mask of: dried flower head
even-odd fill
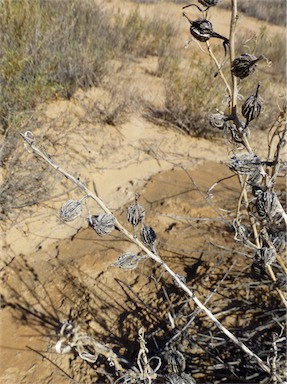
[[[262,106],[258,93],[259,91],[260,84],[259,84],[255,95],[252,95],[247,98],[242,106],[242,114],[246,120],[246,124],[257,118],[260,114]]]
[[[127,252],[120,256],[116,262],[113,265],[118,267],[124,270],[131,270],[135,269],[138,265],[139,261],[146,257],[147,256],[134,255],[133,253]]]
[[[156,234],[152,227],[151,227],[147,225],[143,224],[141,230],[141,239],[144,244],[148,246],[152,249],[154,248],[156,241]]]
[[[96,231],[98,235],[103,236],[105,236],[111,233],[115,228],[115,218],[113,215],[109,214],[102,214],[98,215],[92,215],[90,218],[89,223],[92,228]]]
[[[231,73],[236,77],[243,79],[250,75],[252,73],[253,73],[256,67],[256,63],[264,57],[262,56],[257,57],[248,53],[244,53],[238,57],[232,62],[231,69]]]
[[[59,213],[61,221],[65,222],[69,222],[74,220],[81,215],[82,211],[82,200],[68,200],[61,208]]]

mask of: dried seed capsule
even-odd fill
[[[243,79],[250,75],[252,73],[253,73],[256,67],[256,63],[264,57],[260,56],[257,59],[257,57],[248,53],[245,53],[236,58],[232,63],[231,68],[231,73],[236,77]]]
[[[198,0],[199,3],[206,7],[206,9],[205,10],[201,10],[198,6],[194,4],[190,4],[183,7],[181,8],[183,9],[187,8],[191,6],[196,6],[200,11],[205,12],[210,7],[215,6],[222,0]]]
[[[59,215],[60,215],[60,219],[64,222],[69,222],[74,220],[81,215],[82,211],[82,200],[76,201],[78,200],[69,200],[61,207]]]
[[[143,207],[137,203],[138,195],[136,195],[135,203],[131,205],[128,209],[128,220],[134,227],[141,223],[144,219],[145,215],[145,211]]]
[[[191,35],[197,39],[198,41],[205,42],[209,40],[213,31],[212,23],[205,19],[198,19],[194,21],[192,21],[190,27],[190,31]]]
[[[249,122],[257,118],[260,114],[262,106],[258,95],[260,84],[259,84],[257,88],[256,94],[248,97],[242,106],[242,114],[245,118],[246,120],[246,124],[249,124]]]
[[[250,175],[252,174],[259,169],[261,165],[261,161],[258,156],[252,153],[244,153],[246,154],[237,155],[233,156],[229,161],[228,165],[231,170],[240,175]]]
[[[141,230],[141,239],[143,243],[153,249],[156,242],[156,234],[152,228],[150,226],[143,224]]]
[[[111,233],[115,228],[115,218],[113,215],[107,214],[102,214],[98,215],[95,215],[91,216],[89,223],[92,228],[96,231],[98,235],[103,236],[105,236]]]
[[[273,283],[274,288],[284,289],[284,291],[286,291],[286,287],[287,281],[286,275],[282,274],[278,275],[277,276],[277,281]]]
[[[184,13],[182,14],[187,18],[190,23],[190,32],[192,36],[196,39],[201,42],[205,42],[212,38],[212,37],[217,38],[224,40],[224,43],[227,44],[229,43],[229,40],[223,36],[215,32],[214,32],[212,24],[210,21],[206,19],[200,18],[194,21],[190,20],[188,16]]]
[[[268,234],[271,241],[275,249],[278,253],[284,252],[286,249],[286,243],[287,239],[286,238],[287,236],[285,231],[275,231],[271,229],[272,230],[268,230]]]
[[[221,0],[198,0],[198,2],[204,6],[209,7],[216,6],[219,2]]]
[[[245,123],[241,123],[241,125],[238,129],[235,124],[233,124],[230,126],[229,127],[232,137],[233,141],[237,143],[243,143],[242,137],[243,139],[243,134],[245,134],[247,136],[249,136],[249,130]]]
[[[264,263],[264,266],[267,267],[267,266],[272,264],[276,259],[276,251],[274,248],[264,247],[262,248],[257,251],[255,256],[255,260],[260,263],[260,262]]]
[[[269,191],[271,190],[266,190],[264,191],[261,187],[255,186],[253,188],[253,192],[256,197],[256,201],[255,205],[257,212],[258,213],[260,217],[270,220],[274,218],[280,213],[279,209],[278,200],[275,192]]]
[[[240,241],[244,243],[245,245],[251,234],[247,227],[244,224],[238,223],[236,219],[233,221],[233,225],[235,232],[234,238],[236,241]]]
[[[116,262],[113,265],[118,267],[124,270],[132,270],[136,268],[138,264],[141,259],[145,258],[145,256],[137,256],[131,253],[127,252],[120,256]]]
[[[251,173],[250,173],[247,181],[248,185],[252,186],[258,185],[262,182],[262,178],[263,178],[261,170],[259,168],[257,169],[253,169],[255,170]]]
[[[273,239],[272,238],[272,243],[275,249],[278,253],[280,253],[286,250],[286,241],[285,234],[281,235],[281,237],[279,233],[279,236],[278,236]]]

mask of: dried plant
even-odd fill
[[[212,344],[213,353],[219,360],[213,371],[222,370],[227,364],[219,357],[223,350],[228,351],[231,363],[233,355],[245,354],[248,358],[248,364],[264,374],[271,383],[284,383],[283,359],[279,355],[278,350],[286,339],[283,334],[273,335],[272,348],[269,357],[261,354],[260,343],[265,343],[265,330],[284,321],[281,317],[250,330],[242,337],[241,333],[235,334],[236,329],[230,331],[219,318],[225,314],[212,312],[208,307],[209,297],[204,302],[199,297],[199,292],[189,286],[184,276],[174,271],[165,260],[158,248],[158,240],[155,230],[149,225],[145,224],[146,216],[145,209],[138,203],[138,194],[134,203],[127,208],[127,219],[133,228],[133,233],[129,232],[100,198],[83,183],[60,166],[44,151],[31,132],[27,131],[21,135],[28,149],[35,155],[74,184],[83,196],[75,200],[69,200],[60,208],[60,217],[65,223],[81,217],[101,236],[109,236],[115,229],[131,244],[139,249],[139,253],[128,251],[122,254],[112,265],[118,267],[124,271],[135,271],[141,260],[145,259],[157,268],[161,275],[158,279],[153,276],[156,287],[160,282],[163,274],[169,276],[174,287],[181,291],[182,306],[185,310],[175,311],[171,300],[164,287],[162,289],[164,299],[170,306],[168,317],[172,334],[162,350],[160,348],[151,356],[144,327],[138,328],[138,352],[133,360],[128,360],[81,329],[79,325],[66,319],[57,324],[57,340],[54,347],[58,354],[73,353],[96,369],[100,355],[114,370],[114,375],[110,382],[129,384],[150,384],[154,383],[179,384],[193,384],[195,381],[192,370],[187,371],[188,361],[185,351],[187,343],[195,343],[201,337],[206,337],[207,341],[201,343],[200,347]],[[277,310],[280,315],[283,308],[286,312],[287,304],[285,295],[281,288],[281,282],[286,276],[286,265],[280,254],[286,245],[286,229],[287,217],[276,190],[278,175],[283,166],[282,155],[284,145],[286,141],[286,128],[283,117],[285,112],[280,111],[280,116],[270,129],[268,153],[264,160],[253,151],[249,136],[249,132],[255,119],[259,118],[261,106],[258,94],[259,85],[255,94],[247,97],[241,108],[242,116],[239,115],[238,98],[238,81],[242,81],[242,85],[255,70],[256,65],[264,56],[255,57],[249,54],[235,55],[235,37],[237,14],[237,0],[232,0],[231,12],[230,35],[228,39],[214,32],[212,24],[206,19],[189,20],[191,35],[205,45],[207,51],[217,67],[217,73],[225,85],[228,93],[228,104],[225,111],[211,115],[211,125],[225,132],[229,132],[233,155],[229,160],[228,166],[237,176],[241,191],[231,226],[234,230],[234,239],[247,248],[252,253],[251,260],[253,272],[262,278],[269,280],[274,286],[283,307]],[[230,67],[227,80],[226,69],[216,58],[209,42],[211,37],[223,39],[225,49],[228,50]],[[208,319],[208,327],[201,323],[201,327],[197,328],[194,338],[187,332],[201,310]],[[104,213],[83,216],[82,202],[86,199],[95,203]],[[198,0],[206,9],[196,6],[199,12],[206,12],[219,2],[215,0]],[[196,306],[193,312],[186,315],[185,309],[192,303]],[[237,378],[232,363],[228,368]],[[135,231],[141,225],[139,238]],[[226,276],[219,280],[221,284]]]

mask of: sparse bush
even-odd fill
[[[239,11],[243,12],[250,16],[266,21],[270,23],[282,25],[286,25],[286,0],[260,0],[260,3],[253,0],[241,0],[238,4]],[[222,5],[227,7],[228,5],[223,1]]]
[[[102,6],[91,0],[80,1],[74,0],[65,0],[61,1],[21,0],[17,2],[6,0],[0,3],[0,32],[1,40],[0,73],[1,90],[0,99],[0,122],[5,132],[15,117],[23,111],[32,109],[37,102],[61,96],[70,98],[76,89],[100,85],[104,76],[108,75],[110,68],[109,62],[113,58],[125,60],[138,55],[144,56],[151,54],[157,55],[163,43],[167,44],[173,34],[172,24],[158,20],[144,20],[136,10],[125,16],[104,10]]]
[[[179,57],[163,56],[160,64],[165,82],[165,106],[164,110],[155,110],[150,107],[151,118],[159,119],[171,124],[192,136],[197,136],[208,137],[213,131],[206,122],[207,118],[210,113],[221,101],[218,96],[220,91],[215,93],[210,81],[218,84],[218,80],[214,78],[215,68],[211,63],[183,61]],[[224,94],[224,88],[222,87],[222,91]]]

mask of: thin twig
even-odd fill
[[[222,71],[222,66],[218,61],[213,52],[210,44],[208,40],[206,43],[206,44],[210,57],[213,59],[218,69],[218,74],[219,72],[220,76],[225,84],[229,94],[230,99],[232,97],[232,93],[231,88]]]

